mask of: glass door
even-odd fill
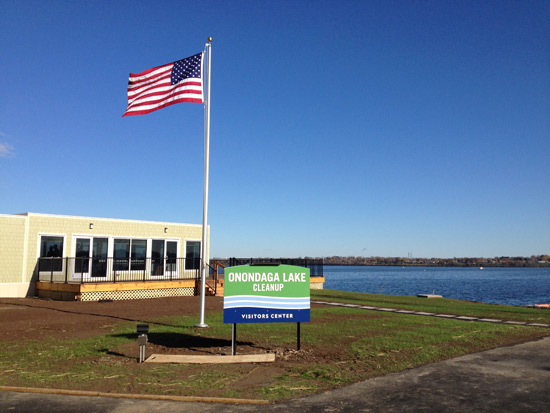
[[[75,241],[75,254],[73,270],[74,278],[78,278],[82,279],[92,277],[105,278],[107,275],[107,254],[108,238],[77,237]]]
[[[152,240],[151,276],[160,276],[173,277],[177,275],[177,259],[178,243],[177,241],[157,240]]]
[[[108,238],[93,238],[92,263],[92,277],[100,277],[105,278],[107,275],[107,262]]]
[[[85,278],[89,276],[90,266],[90,250],[91,238],[77,238],[75,244],[75,256],[74,260],[73,273],[75,278]]]
[[[177,241],[166,241],[166,274],[172,277],[177,276]]]
[[[164,263],[165,259],[164,248],[164,240],[152,240],[152,247],[151,270],[151,276],[164,276]]]

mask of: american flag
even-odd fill
[[[170,105],[182,102],[188,102],[203,103],[203,91],[201,74],[202,52],[184,59],[165,65],[157,67],[136,74],[130,73],[128,84],[128,107],[123,116],[146,114]]]

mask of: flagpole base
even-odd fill
[[[202,328],[207,328],[208,326],[207,324],[203,323],[199,323],[195,324],[195,327]]]

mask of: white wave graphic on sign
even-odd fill
[[[291,298],[285,297],[267,297],[255,296],[242,295],[238,296],[224,297],[224,309],[246,307],[280,309],[293,310],[310,309],[310,297],[304,297]]]

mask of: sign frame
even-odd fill
[[[251,264],[224,268],[224,323],[228,324],[247,323],[260,323],[289,322],[293,323],[310,322],[310,269],[306,267],[290,265],[274,264]]]

